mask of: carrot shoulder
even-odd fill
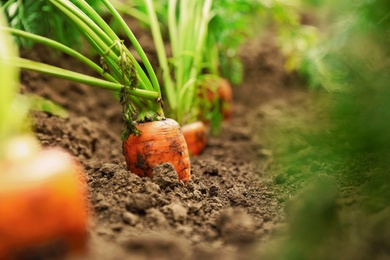
[[[180,180],[187,184],[191,176],[190,169],[190,161],[187,146],[179,125],[174,119],[166,119],[165,120],[142,123],[136,124],[137,128],[141,131],[141,135],[137,136],[131,135],[125,140],[123,145],[125,158],[128,167],[131,172],[139,176],[147,176],[151,178],[153,174],[153,169],[155,165],[165,162],[170,162],[174,167]]]

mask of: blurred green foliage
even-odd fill
[[[212,9],[214,14],[209,24],[208,39],[207,38],[209,52],[205,53],[206,57],[205,59],[209,64],[209,69],[211,73],[218,75],[227,79],[233,84],[237,85],[241,83],[243,78],[243,67],[239,55],[240,46],[248,40],[254,38],[261,28],[261,17],[264,17],[265,5],[259,1],[255,0],[221,0],[219,1],[213,1]],[[213,54],[212,52],[214,48],[217,53]],[[213,59],[213,55],[218,56]]]
[[[284,240],[265,254],[264,258],[277,259],[386,259],[390,257],[390,205],[387,201],[390,197],[390,72],[390,2],[385,0],[339,1],[315,1],[315,9],[310,8],[310,15],[319,18],[314,20],[322,34],[321,41],[317,41],[304,56],[302,72],[310,79],[312,84],[323,86],[327,93],[320,90],[320,98],[312,99],[295,111],[290,111],[287,118],[273,124],[273,147],[276,162],[273,169],[277,174],[276,181],[280,194],[279,200],[286,201],[286,211],[288,227],[284,235]]]
[[[10,27],[20,29],[32,33],[50,38],[73,48],[81,48],[81,39],[80,34],[74,26],[68,21],[64,15],[60,12],[47,0],[0,0],[0,5],[6,15]],[[19,45],[27,48],[32,47],[33,43],[32,41],[19,38],[17,40]],[[102,4],[99,0],[88,0],[87,2],[95,9],[99,11]]]

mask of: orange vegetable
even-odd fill
[[[222,115],[224,120],[228,121],[231,119],[233,102],[233,97],[232,88],[228,80],[221,78],[216,79],[212,79],[206,80],[201,89],[199,96],[201,99],[206,97],[208,102],[216,104],[218,110]],[[203,118],[205,118],[205,108],[201,108],[199,118],[203,119],[207,123],[209,122]]]
[[[0,162],[0,259],[21,259],[47,247],[52,246],[57,249],[62,249],[66,252],[73,251],[81,252],[86,246],[86,234],[87,209],[84,186],[85,182],[83,178],[81,166],[67,153],[59,149],[50,148],[39,151],[31,156],[25,157],[18,161]]]
[[[220,103],[221,108],[220,108],[224,119],[227,120],[231,120],[233,102],[233,98],[232,89],[230,84],[228,80],[221,78],[219,82],[217,90],[218,96],[221,102]]]
[[[174,119],[167,119],[163,120],[136,124],[137,128],[141,131],[141,135],[139,136],[130,135],[124,142],[123,148],[127,165],[130,171],[135,174],[141,176],[147,176],[151,178],[153,174],[153,167],[158,164],[165,162],[170,162],[174,167],[180,180],[187,184],[191,176],[190,169],[190,163],[187,145],[184,138],[179,125]]]
[[[201,121],[197,121],[192,123],[183,125],[181,129],[184,137],[185,138],[190,155],[197,155],[201,154],[204,149],[206,145],[207,139],[207,132],[205,124]]]

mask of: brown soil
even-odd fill
[[[234,88],[234,111],[231,121],[224,124],[220,135],[211,137],[203,154],[191,158],[192,178],[186,187],[179,182],[171,164],[166,163],[154,168],[153,179],[139,177],[127,171],[122,151],[120,136],[122,130],[121,111],[118,101],[110,92],[30,72],[22,72],[23,91],[32,92],[53,100],[67,109],[71,115],[65,119],[42,112],[33,112],[34,128],[40,141],[46,146],[61,146],[78,158],[84,166],[89,190],[90,215],[88,249],[82,256],[73,256],[79,259],[254,259],[254,249],[258,250],[284,222],[283,204],[275,193],[274,177],[268,169],[273,155],[259,136],[262,126],[262,115],[272,113],[276,107],[267,105],[271,103],[299,102],[301,94],[297,87],[299,81],[295,76],[287,74],[283,68],[283,59],[273,44],[272,37],[251,42],[243,46],[242,55],[246,71],[243,84]],[[43,48],[38,47],[22,55],[76,70],[89,72],[82,66],[67,56],[53,56]]]

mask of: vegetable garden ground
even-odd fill
[[[211,138],[203,154],[192,158],[192,179],[187,186],[181,185],[169,163],[155,168],[153,179],[139,177],[128,172],[122,153],[120,134],[122,130],[121,109],[118,101],[109,92],[31,72],[22,72],[23,91],[36,93],[53,100],[66,108],[70,114],[69,118],[64,119],[41,112],[34,112],[34,126],[42,145],[64,147],[81,161],[85,169],[89,194],[90,216],[87,254],[71,257],[71,259],[257,259],[262,255],[270,253],[276,244],[272,242],[273,235],[286,230],[285,203],[301,189],[303,182],[285,175],[284,169],[275,166],[276,160],[274,146],[279,140],[269,127],[282,122],[282,127],[289,128],[297,116],[310,116],[318,107],[312,107],[307,98],[310,94],[304,84],[296,75],[285,72],[283,59],[274,44],[272,33],[246,44],[240,49],[245,69],[244,83],[234,89],[234,110],[231,122],[225,124],[220,135]],[[371,242],[363,243],[357,238],[356,245],[350,245],[334,254],[338,255],[366,257],[353,246],[360,245],[364,252],[371,255],[385,256],[389,247],[364,233]],[[21,55],[80,71],[86,69],[64,56],[57,57],[39,46]],[[341,205],[353,210],[359,199],[350,188],[342,191]],[[318,205],[329,203],[325,211],[331,215],[328,219],[333,219],[331,193],[324,192]],[[59,248],[49,246],[44,252],[46,258],[57,258],[61,252]],[[313,170],[303,167],[289,170],[300,173]],[[148,35],[139,37],[146,44],[150,39]],[[390,233],[385,230],[378,239],[386,238]],[[307,211],[308,215],[315,214],[315,205]],[[299,150],[310,154],[310,147],[306,146]],[[149,51],[154,63],[152,49],[144,48]],[[321,117],[321,113],[316,113],[315,117]]]

